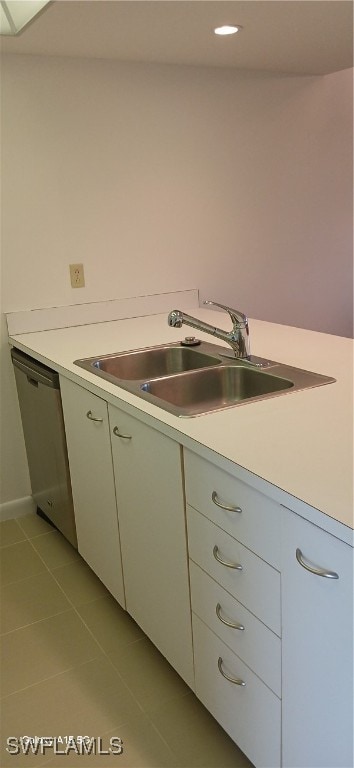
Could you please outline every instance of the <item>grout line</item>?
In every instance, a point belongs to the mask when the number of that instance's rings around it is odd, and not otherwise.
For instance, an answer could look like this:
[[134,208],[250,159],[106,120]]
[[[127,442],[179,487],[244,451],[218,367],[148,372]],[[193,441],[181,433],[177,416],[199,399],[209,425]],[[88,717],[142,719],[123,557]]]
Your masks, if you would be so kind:
[[51,680],[56,680],[54,679],[59,678],[63,675],[72,670],[84,667],[86,665],[90,664],[97,659],[101,657],[93,657],[93,658],[69,667],[65,669],[55,673],[46,678],[39,680],[34,683],[1,696],[1,702],[5,703],[6,700],[11,698],[11,697],[28,690],[31,688],[35,688]]
[[[72,602],[50,570],[47,564],[39,552],[35,548],[32,543],[31,539],[27,539],[28,542],[45,567],[45,571],[41,571],[40,573],[47,571],[54,581],[67,600],[69,604],[69,608],[67,610],[46,618],[25,626],[32,626],[32,624],[37,624],[42,621],[46,621],[55,616],[74,610],[74,612],[79,619],[82,624],[87,628],[78,612]],[[42,683],[55,677],[59,674],[63,674],[61,672],[54,675],[50,675],[37,683],[33,683],[30,685],[22,689],[18,689],[7,695],[12,695],[21,692],[38,684]],[[66,672],[77,667],[82,665],[73,665],[62,671]],[[92,632],[90,633],[96,644],[101,651],[101,646],[97,641]],[[15,582],[10,583],[18,583],[26,579],[22,579]],[[23,628],[17,628],[17,629],[11,631],[16,632]],[[94,656],[90,661],[94,660],[98,656]],[[2,701],[5,697],[1,697]]]
[[21,539],[15,542],[10,542],[6,544],[0,544],[0,552],[6,549],[11,546],[13,546],[17,544],[23,543],[24,541],[28,541],[28,539],[24,538],[25,539]]
[[79,667],[84,666],[84,664],[90,663],[100,657],[96,657],[89,659],[81,664],[70,666],[62,670],[42,679],[23,687],[24,688],[17,689],[0,697],[0,701],[3,703],[10,697],[26,691],[32,688],[34,688],[40,685],[56,678]]
[[[65,591],[60,583],[55,576],[54,572],[50,570],[40,553],[38,553],[33,545],[31,545],[44,564],[46,568],[68,601],[72,610],[73,610],[100,650],[103,655],[120,679],[124,686],[133,698],[141,711],[145,712],[142,706],[119,673],[108,654],[99,641],[95,636],[93,632],[83,619],[78,610],[78,606],[75,605]],[[63,565],[67,565],[71,562],[77,562],[76,559]],[[81,560],[87,565],[85,561],[80,556]],[[94,574],[97,579],[98,577]],[[107,593],[110,594],[108,591],[107,589]]]
[[[21,541],[27,540],[27,538],[24,533],[23,530],[18,524],[16,519],[13,519],[5,521],[0,521],[0,549],[7,548],[5,547],[10,546],[14,544],[21,543]],[[17,539],[16,541],[10,541],[6,543],[2,543],[3,539],[3,535],[1,531],[2,529],[2,525],[7,522],[12,522],[16,523],[18,531],[18,534],[23,536],[24,538]]]
[[[18,523],[21,530],[24,534],[28,540],[32,538],[34,538],[43,534],[37,534],[39,533],[32,535],[28,534],[28,533],[23,525],[21,525],[20,518],[15,518]],[[48,530],[44,531],[44,533],[55,532],[56,532],[57,529],[56,529],[48,523],[40,518],[39,519],[48,526]],[[36,513],[30,513],[32,517],[33,516],[36,520]]]
[[[53,572],[55,569],[51,570],[41,555],[32,543],[31,539],[27,539],[35,552],[42,562],[46,570],[54,580],[68,602],[70,607],[66,610],[54,615],[60,615],[73,610],[92,638],[107,662],[118,677],[123,685],[134,701],[140,711],[147,719],[150,725],[168,749],[174,758],[178,757],[163,735],[155,724],[152,719],[153,714],[146,711],[129,686],[119,673],[108,653],[103,647],[83,618],[79,612],[78,608],[81,607],[74,604],[63,588]],[[82,664],[79,664],[61,671],[30,685],[12,692],[4,697],[2,697],[2,701],[9,697],[39,685],[49,680],[53,680],[63,674],[71,670],[91,662],[100,657],[96,656]],[[172,696],[165,702],[166,706],[171,701],[178,699],[182,699],[193,691],[188,690],[183,694],[179,694]],[[144,632],[142,637],[127,643],[127,647],[134,645],[142,640],[148,639]],[[67,566],[72,562],[77,562],[76,558],[62,565],[56,568]],[[53,617],[47,617],[31,623],[36,624]],[[87,605],[103,598],[97,598],[81,605]],[[124,722],[113,726],[113,728],[122,726]],[[23,627],[11,631],[13,632],[17,631]],[[31,538],[38,538],[37,535]],[[108,590],[107,595],[111,596]],[[84,560],[80,557],[87,566]],[[109,733],[112,729],[106,732]],[[25,626],[32,626],[30,624]],[[97,579],[98,577],[94,574]],[[23,581],[24,579],[18,580]]]
[[59,533],[61,535],[59,531],[54,529],[40,533],[38,533],[30,537],[28,535],[27,540],[29,541],[36,540],[43,537],[51,535],[56,535],[56,537]]
[[26,538],[19,540],[21,541],[14,542],[1,546],[1,548],[2,550],[7,549],[9,549],[23,543],[29,543],[29,539],[26,536]]
[[[115,666],[109,654],[101,644],[94,634],[90,627],[88,626],[78,610],[79,606],[77,608],[63,590],[62,590],[89,633],[98,645],[102,653],[108,662],[120,679],[124,686],[133,698],[142,712],[148,717],[149,721],[153,726],[161,738],[163,738],[152,722],[147,712],[143,706],[122,676],[120,675],[119,671]],[[142,637],[127,643],[126,647],[129,647],[137,643],[147,639],[151,642],[144,632],[143,637]],[[168,701],[188,695],[189,689],[186,694],[173,696]],[[60,583],[55,579],[58,586],[62,589]],[[112,598],[111,594],[107,589],[107,594]],[[117,601],[117,605],[123,610],[121,607]],[[91,603],[86,603],[82,605],[87,605]],[[53,579],[55,577],[52,571]],[[99,600],[105,598],[97,598]],[[95,602],[94,600],[89,602]]]
[[1,638],[4,638],[13,633],[27,628],[38,624],[42,622],[69,612],[69,609],[71,612],[71,605],[63,610],[58,611],[54,613],[36,620],[7,631],[5,632],[1,632],[0,635]]

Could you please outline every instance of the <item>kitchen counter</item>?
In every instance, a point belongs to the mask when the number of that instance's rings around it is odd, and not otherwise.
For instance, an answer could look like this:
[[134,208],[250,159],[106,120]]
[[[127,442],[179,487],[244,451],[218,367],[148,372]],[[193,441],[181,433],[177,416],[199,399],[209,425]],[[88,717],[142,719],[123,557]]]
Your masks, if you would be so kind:
[[[169,328],[164,314],[10,336],[11,344],[36,357],[63,375],[122,408],[135,414],[199,453],[214,451],[213,461],[225,467],[225,460],[239,466],[241,480],[243,470],[253,473],[255,484],[259,478],[269,484],[267,492],[280,502],[352,545],[354,524],[353,509],[353,341],[349,339],[250,319],[251,354],[334,377],[337,382],[312,389],[282,395],[193,418],[179,418],[74,365],[76,359],[177,341],[189,333],[188,326],[177,329]],[[228,329],[228,317],[222,313],[200,308],[191,308],[190,313],[212,324]],[[219,343],[209,335],[195,332],[198,338]]]

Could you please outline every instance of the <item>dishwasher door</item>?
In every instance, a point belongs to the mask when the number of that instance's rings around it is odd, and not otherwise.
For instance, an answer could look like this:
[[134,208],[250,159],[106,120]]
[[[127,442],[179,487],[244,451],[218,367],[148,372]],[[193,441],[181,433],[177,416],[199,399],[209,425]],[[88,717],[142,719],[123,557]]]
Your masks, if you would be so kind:
[[14,369],[24,433],[33,498],[39,510],[43,512],[70,542],[77,549],[77,540],[65,433],[58,374],[47,367],[16,349],[12,349],[11,353]]

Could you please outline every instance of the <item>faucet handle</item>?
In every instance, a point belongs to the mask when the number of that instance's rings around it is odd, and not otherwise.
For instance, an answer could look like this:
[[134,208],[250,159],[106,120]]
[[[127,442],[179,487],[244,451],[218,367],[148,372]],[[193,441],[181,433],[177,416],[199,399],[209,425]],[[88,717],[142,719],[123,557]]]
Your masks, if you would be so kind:
[[220,303],[209,300],[205,300],[202,304],[207,305],[215,306],[224,310],[229,314],[233,324],[235,325],[239,325],[241,324],[246,327],[248,326],[248,319],[245,314],[238,310],[233,309]]

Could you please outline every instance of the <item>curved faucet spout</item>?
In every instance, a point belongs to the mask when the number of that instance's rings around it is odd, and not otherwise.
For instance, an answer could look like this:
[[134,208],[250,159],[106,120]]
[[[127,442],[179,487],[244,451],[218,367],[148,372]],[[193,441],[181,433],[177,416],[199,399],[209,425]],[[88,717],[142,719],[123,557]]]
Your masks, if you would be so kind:
[[212,335],[226,342],[232,347],[235,357],[244,359],[250,357],[249,329],[248,324],[248,319],[243,313],[215,302],[207,301],[203,303],[220,307],[229,313],[231,319],[233,324],[232,330],[228,332],[221,329],[187,314],[177,309],[170,312],[168,316],[168,324],[172,327],[180,327],[185,324],[193,328]]

